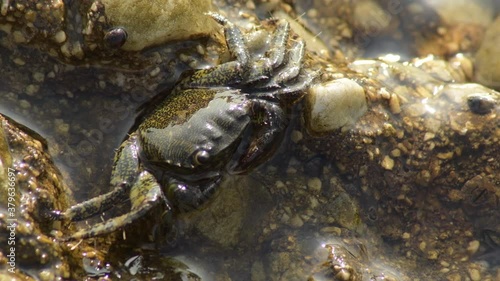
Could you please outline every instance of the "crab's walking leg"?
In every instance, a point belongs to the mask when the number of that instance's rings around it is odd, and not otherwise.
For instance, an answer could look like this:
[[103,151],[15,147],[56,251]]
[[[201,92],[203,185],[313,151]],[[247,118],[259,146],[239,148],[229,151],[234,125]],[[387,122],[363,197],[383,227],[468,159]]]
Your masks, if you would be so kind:
[[[252,83],[267,80],[271,76],[271,72],[275,69],[281,66],[285,56],[287,43],[290,30],[290,27],[288,22],[284,20],[280,20],[277,26],[270,43],[269,49],[263,57],[253,63],[251,68],[248,71],[245,80],[248,83]],[[267,84],[263,87],[278,87],[278,84]]]
[[116,202],[121,201],[127,198],[126,194],[128,189],[125,185],[120,185],[115,188],[111,191],[107,193],[83,202],[75,205],[63,212],[59,211],[54,211],[49,215],[52,219],[57,220],[64,220],[79,221],[91,217],[95,215],[103,212],[111,208]]
[[278,67],[282,64],[286,52],[286,48],[290,32],[290,24],[285,20],[280,20],[276,29],[273,37],[270,44],[270,47],[267,53],[267,57],[270,59],[271,65],[273,69]]
[[123,143],[116,153],[115,162],[113,169],[111,183],[114,188],[113,190],[107,193],[75,205],[63,212],[59,211],[52,211],[49,217],[56,220],[66,220],[77,221],[82,220],[103,212],[113,207],[115,203],[122,201],[128,198],[128,193],[130,188],[136,180],[138,173],[138,152],[137,137],[133,134],[128,140]]
[[[132,205],[131,211],[121,216],[110,219],[105,222],[94,225],[89,229],[85,230],[80,230],[64,240],[70,240],[83,239],[100,235],[111,233],[132,223],[136,220],[142,217],[155,206],[166,200],[160,187],[153,175],[146,171],[145,171],[140,174],[138,179],[130,191],[130,198]],[[170,209],[170,205],[166,206]]]
[[271,89],[270,91],[259,93],[253,95],[254,97],[259,98],[270,100],[279,100],[282,104],[287,105],[291,105],[300,100],[306,94],[306,90],[318,76],[319,72],[315,71],[307,70],[302,69],[297,77],[291,81],[284,82],[284,86],[277,89]]
[[224,32],[228,49],[230,52],[244,68],[249,68],[250,56],[246,45],[245,40],[240,30],[231,22],[221,15],[213,12],[208,12],[207,15],[211,17],[221,25],[224,27]]
[[247,73],[250,66],[250,57],[249,52],[245,44],[245,40],[241,32],[236,26],[221,15],[214,13],[207,13],[207,15],[211,17],[224,27],[224,30],[227,47],[231,54],[237,60],[228,62],[206,69],[198,70],[181,81],[178,86],[179,89],[184,89],[203,88],[224,85],[232,85],[240,83],[243,79],[243,75]]
[[305,43],[302,39],[298,41],[294,41],[289,51],[288,52],[288,56],[286,61],[281,70],[273,77],[269,83],[271,85],[280,85],[286,81],[290,81],[299,75],[303,63],[305,51]]
[[284,87],[273,92],[274,95],[282,97],[286,100],[287,98],[291,100],[297,100],[299,96],[303,96],[305,94],[305,90],[311,85],[313,81],[319,74],[319,72],[315,71],[306,70],[302,70],[296,80],[291,81],[286,83],[286,87]]

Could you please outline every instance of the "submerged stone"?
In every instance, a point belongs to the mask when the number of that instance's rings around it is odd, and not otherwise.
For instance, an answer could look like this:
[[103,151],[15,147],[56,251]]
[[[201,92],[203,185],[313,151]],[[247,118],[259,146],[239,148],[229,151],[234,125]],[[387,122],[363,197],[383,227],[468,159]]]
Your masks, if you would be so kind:
[[128,35],[127,42],[121,47],[125,50],[132,50],[137,51],[152,46],[161,44],[166,42],[189,39],[194,37],[205,36],[217,30],[218,27],[213,20],[204,13],[214,10],[211,1],[204,0],[162,1],[161,0],[151,1],[117,0],[103,0],[107,15],[113,25],[122,27],[127,31]]

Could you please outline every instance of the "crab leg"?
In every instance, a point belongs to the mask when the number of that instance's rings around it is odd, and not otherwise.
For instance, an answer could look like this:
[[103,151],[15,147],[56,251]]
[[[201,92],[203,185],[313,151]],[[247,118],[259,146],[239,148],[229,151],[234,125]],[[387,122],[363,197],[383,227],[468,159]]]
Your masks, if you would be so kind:
[[113,170],[111,184],[116,187],[111,191],[107,193],[75,205],[63,212],[59,211],[53,211],[48,216],[55,220],[64,220],[79,221],[103,212],[113,207],[115,203],[126,200],[129,189],[136,180],[136,176],[138,169],[137,153],[138,149],[136,142],[136,136],[134,135],[125,141],[116,153],[115,164]]
[[282,140],[288,121],[282,108],[278,104],[266,100],[252,99],[253,105],[253,116],[252,120],[255,120],[252,126],[252,130],[250,138],[250,142],[246,144],[244,153],[237,158],[232,160],[228,166],[228,170],[235,174],[239,174],[249,170],[257,166],[267,159],[271,153],[273,153]]
[[245,70],[249,68],[250,56],[243,36],[240,30],[231,22],[221,15],[213,12],[209,12],[205,14],[211,17],[221,25],[223,25],[227,45],[230,52],[242,66]]
[[280,21],[277,27],[274,35],[271,41],[270,48],[266,55],[270,59],[271,65],[273,69],[279,67],[282,63],[284,58],[285,52],[286,47],[290,31],[290,26],[288,22],[284,20],[280,20]]
[[[141,173],[138,180],[131,189],[130,196],[132,204],[132,209],[129,213],[110,219],[105,222],[93,225],[90,229],[78,231],[69,237],[62,239],[65,240],[72,240],[83,239],[100,235],[107,234],[131,224],[138,219],[142,217],[155,206],[159,204],[160,202],[165,200],[161,188],[152,174],[146,171]],[[168,209],[171,207],[167,204]]]
[[210,198],[215,192],[216,187],[220,184],[221,180],[221,176],[216,176],[208,183],[198,187],[194,188],[188,188],[183,184],[175,180],[171,180],[166,192],[167,199],[174,204],[178,210],[183,211],[189,211],[198,208]]
[[50,218],[56,220],[62,220],[79,221],[91,217],[95,215],[103,212],[111,208],[114,204],[127,198],[126,193],[128,189],[125,185],[120,185],[111,191],[107,193],[75,205],[63,212],[57,210],[53,211],[49,215]]
[[243,36],[240,30],[232,23],[220,14],[210,12],[206,14],[225,27],[224,28],[226,43],[229,51],[237,60],[229,62],[207,69],[198,70],[191,75],[184,79],[179,84],[178,89],[184,89],[203,88],[224,85],[235,85],[241,83],[243,80],[243,74],[247,73],[250,67],[250,56]]
[[[245,79],[246,83],[250,84],[268,79],[271,75],[272,70],[278,68],[282,64],[285,54],[286,45],[288,40],[289,31],[290,31],[289,23],[283,20],[281,20],[276,28],[273,38],[271,39],[270,48],[266,55],[253,63],[253,67],[249,69],[248,74]],[[279,87],[276,83],[272,84],[267,84],[266,87]]]
[[299,75],[300,70],[301,70],[305,52],[305,45],[304,41],[300,40],[294,42],[291,48],[288,53],[288,58],[283,67],[270,81],[268,84],[271,86],[276,85],[280,85],[285,82],[293,79]]

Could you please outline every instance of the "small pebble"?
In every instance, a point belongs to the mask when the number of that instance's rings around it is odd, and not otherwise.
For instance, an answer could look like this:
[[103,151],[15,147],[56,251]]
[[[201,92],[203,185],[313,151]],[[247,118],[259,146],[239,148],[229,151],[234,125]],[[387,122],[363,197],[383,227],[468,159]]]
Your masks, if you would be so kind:
[[284,213],[281,218],[281,222],[284,223],[288,223],[290,220],[290,216],[288,214]]
[[470,277],[472,281],[480,281],[481,279],[481,275],[478,269],[474,268],[469,268],[468,271]]
[[407,115],[411,116],[412,117],[417,117],[421,116],[425,114],[427,110],[425,106],[422,104],[416,103],[408,106],[406,110],[407,110]]
[[319,202],[317,198],[312,196],[310,198],[310,208],[315,209],[318,205],[319,207]]
[[275,184],[276,188],[286,188],[286,185],[281,181],[276,181]]
[[392,150],[391,152],[391,156],[396,157],[400,157],[401,155],[401,150],[400,150],[396,148],[397,149]]
[[435,260],[437,259],[439,255],[438,251],[434,250],[431,250],[427,252],[427,258],[431,260]]
[[53,275],[55,274],[49,271],[51,270],[44,270],[40,272],[39,275],[40,280],[47,281],[55,280],[57,278]]
[[31,84],[27,86],[25,90],[27,95],[31,96],[35,94],[39,91],[39,86],[37,85]]
[[316,18],[318,15],[318,11],[315,9],[311,9],[307,12],[307,16],[311,18]]
[[26,64],[26,63],[23,59],[19,58],[14,58],[13,61],[15,64],[20,65],[21,65],[21,66]]
[[22,32],[19,31],[15,31],[11,34],[13,35],[13,39],[15,43],[22,43],[26,42],[26,38],[24,36]]
[[55,34],[53,38],[56,43],[60,44],[64,42],[65,40],[66,42],[66,33],[62,30],[59,31]]
[[319,192],[321,191],[322,183],[320,179],[316,177],[309,179],[307,185],[310,190],[314,192]]
[[480,245],[480,241],[476,240],[470,242],[467,248],[468,253],[471,255],[475,254],[478,250]]
[[34,74],[33,72],[33,77],[35,81],[39,82],[43,82],[45,78],[45,75],[43,73],[39,72],[35,72]]
[[246,4],[246,8],[250,10],[255,10],[256,7],[254,2],[252,1],[247,1]]
[[20,100],[19,102],[19,106],[24,109],[28,109],[32,106],[31,105],[27,100]]
[[381,164],[382,167],[387,170],[392,170],[394,166],[394,160],[389,156],[385,156],[382,161]]
[[293,217],[289,222],[290,226],[297,228],[298,228],[302,227],[304,223],[302,219],[297,215]]
[[460,274],[456,273],[450,275],[448,275],[447,278],[448,281],[460,281],[462,280]]
[[303,139],[303,135],[300,131],[296,130],[293,130],[291,133],[291,139],[294,143],[298,143],[299,141]]
[[344,78],[315,85],[308,90],[308,95],[306,95],[306,108],[305,113],[307,126],[310,131],[317,134],[328,133],[340,128],[350,126],[356,123],[359,118],[367,111],[367,105],[365,91],[359,84],[354,81]]
[[158,67],[154,68],[150,73],[150,76],[153,77],[157,76],[161,71],[162,70]]
[[69,131],[69,124],[65,123],[62,119],[56,119],[55,118],[54,123],[56,126],[57,133],[61,135],[66,135]]
[[396,94],[392,94],[389,101],[389,106],[392,113],[397,114],[401,113],[401,108],[399,98]]
[[341,228],[332,226],[330,227],[325,227],[320,230],[321,232],[326,233],[331,233],[335,235],[341,235],[342,231]]
[[422,252],[423,251],[426,249],[426,243],[427,242],[423,241],[419,244],[419,248]]
[[293,167],[288,167],[286,171],[287,174],[292,175],[297,173],[297,169]]
[[424,136],[424,141],[427,141],[434,138],[435,136],[435,134],[431,132],[426,132]]
[[437,154],[437,158],[445,160],[450,159],[453,157],[454,153],[453,151],[449,151],[451,152],[439,153]]

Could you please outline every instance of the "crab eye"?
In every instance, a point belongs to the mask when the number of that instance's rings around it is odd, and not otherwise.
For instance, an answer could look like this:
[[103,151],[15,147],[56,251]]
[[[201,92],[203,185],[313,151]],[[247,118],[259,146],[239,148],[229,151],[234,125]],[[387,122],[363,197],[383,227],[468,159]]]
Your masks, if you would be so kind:
[[200,165],[205,164],[207,163],[210,157],[209,153],[206,151],[204,150],[200,150],[196,152],[193,157],[193,160],[196,165]]

